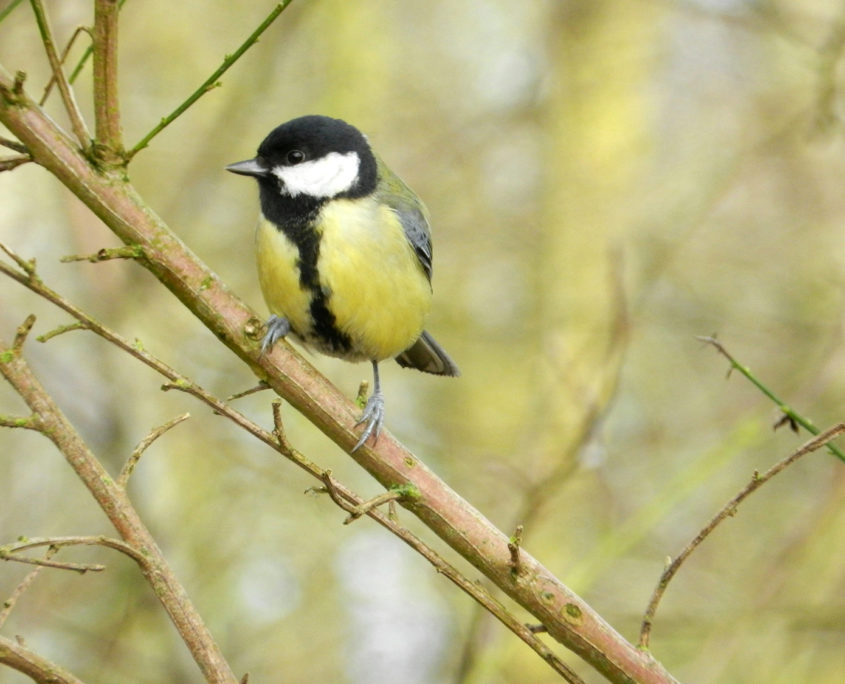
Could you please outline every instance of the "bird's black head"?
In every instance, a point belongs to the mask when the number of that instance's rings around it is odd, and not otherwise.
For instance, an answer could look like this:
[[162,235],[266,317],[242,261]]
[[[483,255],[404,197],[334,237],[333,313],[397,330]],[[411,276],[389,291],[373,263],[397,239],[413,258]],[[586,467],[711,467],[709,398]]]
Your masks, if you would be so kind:
[[257,177],[261,188],[263,205],[266,193],[271,192],[286,201],[311,205],[339,197],[354,198],[366,196],[374,191],[377,183],[377,163],[365,136],[354,127],[341,120],[319,115],[309,115],[292,120],[277,127],[260,144],[256,158],[227,166],[231,172]]

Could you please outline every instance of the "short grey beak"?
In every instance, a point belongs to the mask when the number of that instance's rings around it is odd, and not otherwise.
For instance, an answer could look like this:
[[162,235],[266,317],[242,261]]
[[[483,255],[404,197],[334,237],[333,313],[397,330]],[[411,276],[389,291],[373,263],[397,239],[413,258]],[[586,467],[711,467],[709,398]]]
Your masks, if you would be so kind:
[[263,177],[268,175],[269,171],[255,159],[251,159],[231,164],[226,166],[225,169],[236,174],[257,177]]

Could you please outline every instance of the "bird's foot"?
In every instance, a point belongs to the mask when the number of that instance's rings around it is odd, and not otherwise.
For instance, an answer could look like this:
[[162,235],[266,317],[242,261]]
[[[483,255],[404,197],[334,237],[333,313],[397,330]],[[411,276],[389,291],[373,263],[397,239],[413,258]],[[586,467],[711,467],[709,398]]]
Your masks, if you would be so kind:
[[272,350],[275,343],[280,339],[284,337],[290,332],[291,328],[289,321],[285,318],[274,315],[271,315],[266,324],[267,331],[262,341],[261,350],[262,355]]
[[359,439],[353,448],[352,453],[360,447],[373,435],[375,445],[379,436],[384,418],[385,408],[383,395],[379,392],[374,392],[369,398],[367,402],[362,415],[355,425],[357,426],[366,423],[366,425]]

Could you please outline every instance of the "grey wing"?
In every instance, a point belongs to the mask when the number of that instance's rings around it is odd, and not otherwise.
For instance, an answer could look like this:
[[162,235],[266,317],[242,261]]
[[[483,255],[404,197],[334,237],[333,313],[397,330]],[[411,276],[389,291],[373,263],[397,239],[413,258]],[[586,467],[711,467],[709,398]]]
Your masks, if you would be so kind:
[[428,223],[422,210],[415,206],[409,206],[393,207],[403,227],[405,235],[412,246],[430,282],[432,275],[432,247]]

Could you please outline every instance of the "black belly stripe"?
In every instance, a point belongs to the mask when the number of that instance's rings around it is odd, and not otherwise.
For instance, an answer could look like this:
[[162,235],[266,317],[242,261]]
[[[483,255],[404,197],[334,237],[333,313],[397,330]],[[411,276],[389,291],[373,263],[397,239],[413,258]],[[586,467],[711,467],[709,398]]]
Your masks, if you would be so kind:
[[275,227],[283,232],[296,246],[299,254],[298,264],[300,285],[306,290],[310,290],[312,294],[310,309],[312,324],[312,330],[310,335],[302,331],[294,331],[307,341],[309,337],[315,337],[331,352],[342,354],[352,350],[352,342],[349,336],[337,328],[335,317],[329,307],[330,293],[325,292],[319,281],[318,263],[320,244],[320,236],[314,228],[323,202],[310,197],[284,198],[276,191],[268,192],[261,185],[261,199],[262,213]]

